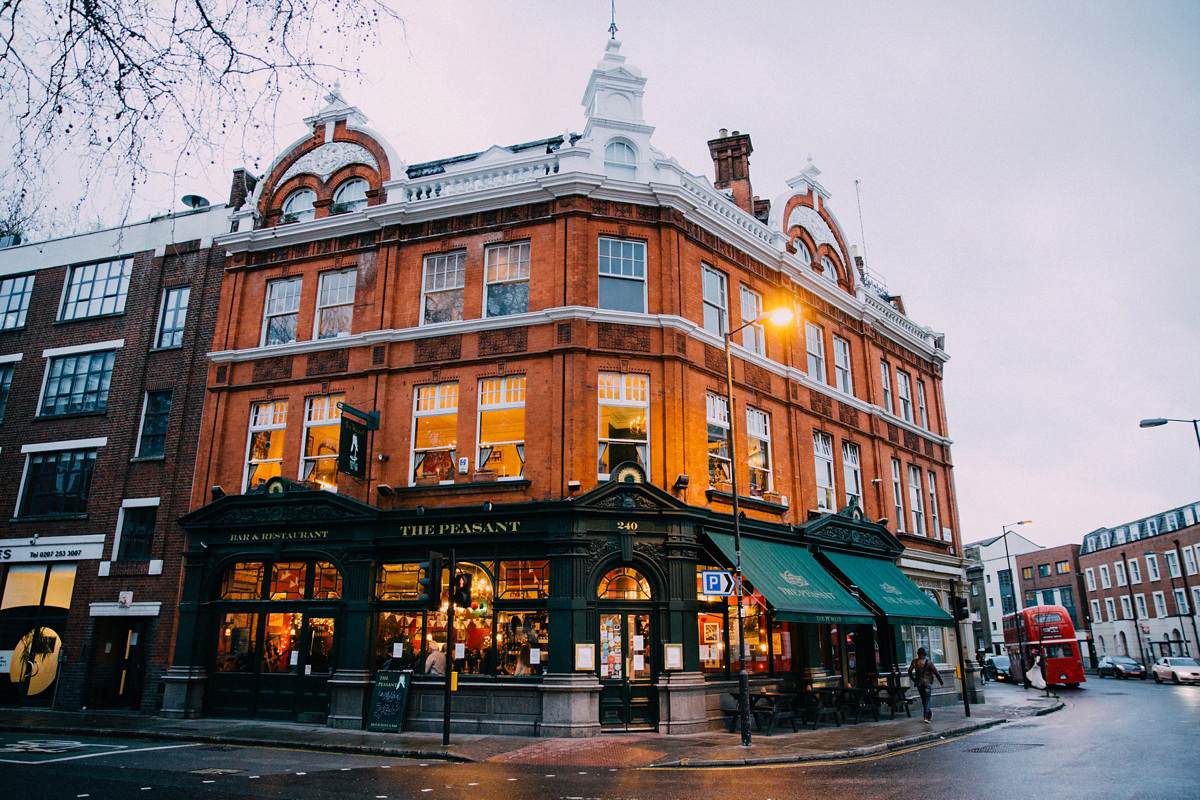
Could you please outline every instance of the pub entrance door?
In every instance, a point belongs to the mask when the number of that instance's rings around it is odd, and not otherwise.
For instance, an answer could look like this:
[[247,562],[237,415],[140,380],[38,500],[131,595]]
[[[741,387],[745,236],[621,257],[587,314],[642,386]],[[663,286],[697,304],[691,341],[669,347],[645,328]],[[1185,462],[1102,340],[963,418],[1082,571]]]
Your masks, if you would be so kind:
[[625,611],[600,612],[600,709],[602,730],[654,730],[656,723],[650,620],[650,614]]

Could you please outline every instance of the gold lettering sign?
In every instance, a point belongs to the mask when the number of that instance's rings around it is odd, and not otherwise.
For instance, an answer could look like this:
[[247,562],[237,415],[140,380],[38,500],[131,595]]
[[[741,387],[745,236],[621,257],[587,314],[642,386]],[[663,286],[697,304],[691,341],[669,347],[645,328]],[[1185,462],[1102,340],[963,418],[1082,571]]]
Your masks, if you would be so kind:
[[306,540],[316,540],[328,538],[329,530],[315,531],[274,532],[230,534],[230,542],[260,542]]
[[394,535],[405,536],[428,536],[515,533],[520,531],[521,521],[500,521],[498,522],[452,523],[421,524],[417,525],[403,525],[393,529]]

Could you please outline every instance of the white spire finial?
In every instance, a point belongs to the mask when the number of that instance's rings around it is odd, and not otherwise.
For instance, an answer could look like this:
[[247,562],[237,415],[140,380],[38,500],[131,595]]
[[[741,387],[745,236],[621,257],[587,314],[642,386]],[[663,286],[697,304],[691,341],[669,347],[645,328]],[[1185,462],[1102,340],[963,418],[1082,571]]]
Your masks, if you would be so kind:
[[611,6],[612,12],[611,23],[609,29],[611,39],[615,40],[618,28],[615,22],[615,0],[612,0]]

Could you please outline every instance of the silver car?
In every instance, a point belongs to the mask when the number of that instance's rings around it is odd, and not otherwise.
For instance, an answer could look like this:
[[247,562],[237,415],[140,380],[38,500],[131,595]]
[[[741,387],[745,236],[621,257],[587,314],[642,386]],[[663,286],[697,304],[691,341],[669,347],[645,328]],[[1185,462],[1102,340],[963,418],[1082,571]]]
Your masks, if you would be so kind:
[[1155,662],[1151,668],[1155,683],[1162,683],[1165,678],[1176,684],[1185,683],[1200,683],[1200,666],[1195,659],[1187,657],[1164,657]]

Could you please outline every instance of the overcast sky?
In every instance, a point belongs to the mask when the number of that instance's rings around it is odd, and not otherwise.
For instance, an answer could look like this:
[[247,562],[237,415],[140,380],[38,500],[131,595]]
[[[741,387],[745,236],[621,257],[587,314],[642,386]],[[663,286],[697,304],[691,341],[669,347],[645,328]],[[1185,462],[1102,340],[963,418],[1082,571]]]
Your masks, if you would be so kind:
[[[1200,294],[1200,4],[1156,2],[850,3],[617,0],[622,53],[648,77],[644,108],[655,146],[696,174],[713,174],[706,143],[722,126],[752,134],[751,177],[756,195],[773,199],[812,157],[833,197],[830,207],[893,293],[902,294],[911,319],[946,334],[945,390],[963,542],[1000,534],[1002,524],[1033,518],[1021,533],[1047,546],[1080,540],[1085,533],[1200,499],[1200,447],[1188,424],[1139,430],[1139,418],[1200,416],[1200,338],[1196,312]],[[394,3],[406,20],[406,39],[366,53],[363,81],[343,80],[343,91],[409,164],[583,129],[581,99],[590,71],[602,54],[609,20],[609,0],[524,2]],[[262,164],[305,130],[298,120],[321,105],[311,94],[291,99],[274,142],[262,141]],[[221,172],[190,176],[150,200],[162,208],[187,190],[225,198],[232,161]],[[855,180],[861,181],[863,237],[855,201]]]

